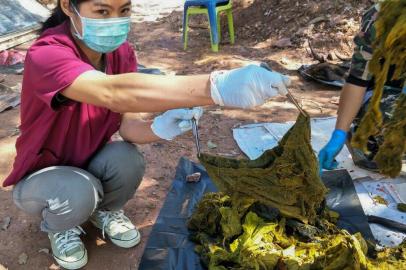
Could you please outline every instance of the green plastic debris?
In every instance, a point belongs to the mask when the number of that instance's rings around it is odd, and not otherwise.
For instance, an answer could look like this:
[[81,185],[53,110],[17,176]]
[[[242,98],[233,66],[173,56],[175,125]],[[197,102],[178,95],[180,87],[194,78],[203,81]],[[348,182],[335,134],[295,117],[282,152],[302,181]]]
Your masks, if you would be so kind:
[[319,178],[317,161],[310,144],[310,120],[308,116],[300,115],[296,123],[284,137],[276,148],[268,151],[258,159],[253,161],[229,159],[216,156],[202,155],[200,160],[221,192],[205,194],[187,224],[192,233],[192,240],[196,242],[196,252],[200,255],[202,263],[210,270],[314,270],[355,270],[406,269],[406,242],[396,248],[375,251],[359,234],[352,235],[336,227],[335,222],[340,218],[338,214],[325,208],[323,203],[327,190]]
[[226,158],[204,154],[200,155],[200,160],[206,169],[209,175],[219,189],[228,194],[236,194],[240,197],[252,198],[264,204],[278,209],[283,216],[298,219],[305,223],[314,223],[318,211],[321,207],[327,190],[320,179],[317,159],[310,144],[310,117],[301,114],[298,118],[296,123],[282,139],[278,146],[265,152],[261,157],[253,161]]
[[388,202],[382,197],[378,195],[376,195],[373,197],[373,201],[378,204],[382,204],[387,206],[388,204]]
[[[306,270],[315,269],[319,270],[364,269],[368,270],[395,269],[406,269],[406,242],[396,248],[379,251],[368,252],[373,247],[368,247],[367,243],[360,234],[351,235],[346,231],[338,228],[328,220],[328,213],[321,215],[316,226],[307,225],[293,219],[287,219],[283,217],[270,221],[260,217],[254,212],[252,204],[248,209],[240,212],[239,203],[222,193],[211,193],[205,195],[196,209],[204,209],[211,212],[195,212],[189,220],[189,227],[193,233],[193,239],[197,244],[196,251],[201,257],[202,262],[206,265],[209,270],[268,270],[275,269],[298,270]],[[207,226],[207,217],[214,213],[221,215],[215,218],[216,222],[213,227]],[[313,229],[311,237],[304,238],[301,231],[305,228]],[[215,197],[216,203],[208,207],[202,206]],[[222,206],[221,200],[227,202],[227,207]],[[237,219],[238,213],[245,213],[244,215]],[[366,256],[373,253],[371,257]]]
[[402,212],[406,212],[406,204],[402,203],[398,203],[397,205],[397,209]]

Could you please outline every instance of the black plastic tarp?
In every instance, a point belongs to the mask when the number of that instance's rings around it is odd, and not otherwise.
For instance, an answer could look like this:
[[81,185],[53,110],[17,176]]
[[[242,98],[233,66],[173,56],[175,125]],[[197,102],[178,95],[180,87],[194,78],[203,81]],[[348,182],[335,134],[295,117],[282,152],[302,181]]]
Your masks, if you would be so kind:
[[[139,270],[200,270],[204,269],[200,262],[199,256],[194,251],[194,243],[189,240],[189,233],[186,226],[187,219],[192,215],[195,206],[206,192],[215,192],[216,188],[201,165],[196,164],[187,159],[182,158],[179,163],[177,170],[175,179],[168,195],[150,235],[145,251],[139,266]],[[325,184],[330,190],[327,197],[327,204],[332,210],[337,211],[340,215],[338,226],[342,228],[347,229],[350,233],[361,232],[366,239],[373,240],[372,234],[358,198],[350,175],[344,170],[325,172],[322,179]],[[201,172],[202,176],[200,182],[196,183],[190,183],[186,182],[186,176],[196,172]]]

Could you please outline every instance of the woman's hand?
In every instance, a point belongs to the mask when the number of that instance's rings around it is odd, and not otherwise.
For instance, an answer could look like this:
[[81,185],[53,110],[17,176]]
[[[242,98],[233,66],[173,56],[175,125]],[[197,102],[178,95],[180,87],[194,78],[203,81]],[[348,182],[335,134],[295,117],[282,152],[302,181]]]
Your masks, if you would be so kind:
[[197,122],[203,114],[203,108],[198,107],[191,109],[178,109],[170,110],[161,115],[156,117],[153,121],[151,128],[154,134],[159,137],[166,140],[171,140],[180,135],[192,129],[192,119],[195,118]]
[[323,147],[318,156],[319,162],[320,176],[322,172],[322,169],[332,170],[337,168],[339,162],[335,161],[335,158],[340,152],[344,146],[347,138],[347,132],[342,130],[336,129],[333,133],[329,141],[326,146]]
[[160,112],[180,108],[187,108],[217,104],[223,106],[250,108],[264,104],[269,98],[279,95],[285,95],[290,82],[289,78],[279,73],[270,71],[262,67],[252,65],[242,68],[226,71],[216,71],[209,75],[171,76],[159,76],[147,74],[131,73],[112,75],[107,75],[101,72],[93,71],[84,72],[68,87],[61,94],[72,100],[107,108],[114,112],[120,113],[153,112]]
[[290,79],[286,76],[276,72],[270,71],[262,67],[254,65],[250,65],[248,66],[228,71],[216,71],[211,74],[211,95],[214,102],[221,106],[226,106],[244,108],[252,108],[264,104],[268,99],[278,95],[287,95],[287,88],[290,84]]

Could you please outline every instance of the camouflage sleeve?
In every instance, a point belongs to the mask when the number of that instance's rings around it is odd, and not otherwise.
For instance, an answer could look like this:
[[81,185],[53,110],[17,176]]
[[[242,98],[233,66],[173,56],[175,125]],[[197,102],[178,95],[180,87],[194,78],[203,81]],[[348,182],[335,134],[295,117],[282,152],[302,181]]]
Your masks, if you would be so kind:
[[351,67],[346,81],[349,83],[364,87],[368,86],[372,78],[372,75],[369,71],[368,65],[372,57],[372,45],[374,41],[376,35],[374,23],[376,20],[378,12],[378,6],[375,5],[366,11],[363,17],[359,33],[355,36],[354,40],[355,46],[354,51],[351,62]]

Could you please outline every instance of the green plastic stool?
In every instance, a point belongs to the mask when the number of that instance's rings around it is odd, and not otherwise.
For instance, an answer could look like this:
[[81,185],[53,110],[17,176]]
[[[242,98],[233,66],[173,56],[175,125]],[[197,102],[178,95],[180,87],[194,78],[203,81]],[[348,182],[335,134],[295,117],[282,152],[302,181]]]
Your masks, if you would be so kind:
[[[232,1],[230,0],[227,5],[219,6],[216,7],[217,27],[218,36],[220,42],[221,36],[220,17],[221,13],[226,12],[228,20],[230,39],[231,44],[235,44],[235,36],[233,19],[232,10]],[[184,32],[185,30],[184,39],[184,50],[188,49],[187,48],[188,42],[188,32],[189,28],[188,24],[190,15],[199,14],[205,14],[208,18],[208,9],[204,7],[189,7],[187,10],[185,23],[184,28],[185,26]],[[211,47],[213,52],[218,52],[219,48],[219,44],[214,43],[212,35],[210,30]]]

